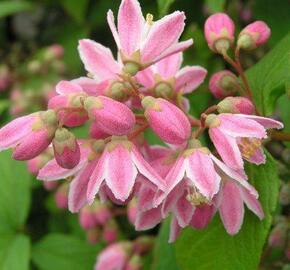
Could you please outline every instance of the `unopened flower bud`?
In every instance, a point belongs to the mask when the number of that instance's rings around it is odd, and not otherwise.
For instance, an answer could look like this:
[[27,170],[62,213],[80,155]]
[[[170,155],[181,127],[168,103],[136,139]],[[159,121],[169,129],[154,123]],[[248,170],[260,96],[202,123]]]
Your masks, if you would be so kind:
[[105,132],[99,127],[98,123],[94,121],[94,122],[91,123],[89,130],[90,137],[96,139],[104,139],[108,137],[109,136],[111,136]]
[[209,83],[209,88],[211,92],[215,97],[220,99],[235,94],[239,89],[239,82],[236,76],[232,72],[225,70],[216,73],[211,76]]
[[47,191],[51,191],[57,188],[59,184],[59,181],[45,181],[43,182],[43,186]]
[[87,241],[91,244],[95,244],[99,242],[101,234],[100,228],[96,227],[89,229],[86,231],[86,235]]
[[234,40],[234,36],[235,26],[233,22],[229,16],[223,13],[217,13],[212,15],[206,20],[204,28],[205,35],[209,48],[215,52],[220,53],[226,52],[232,44]]
[[118,236],[118,227],[115,221],[116,220],[111,219],[105,224],[103,229],[102,238],[108,243],[112,243],[116,241]]
[[113,99],[119,101],[126,101],[128,98],[129,97],[128,92],[130,92],[130,85],[124,82],[116,81],[117,82],[113,82],[107,92],[107,95]]
[[148,121],[150,126],[157,135],[163,140],[168,143],[178,145],[184,143],[190,136],[191,130],[191,126],[189,121],[185,114],[176,106],[164,99],[160,98],[154,98],[150,96],[146,96],[142,101],[142,105],[145,111],[145,115]]
[[170,84],[169,84],[165,82],[160,82],[162,83],[159,83],[155,86],[154,91],[157,97],[167,98],[170,99],[173,95],[174,92],[173,89]]
[[142,268],[142,261],[141,257],[137,254],[134,254],[130,259],[127,264],[125,268],[125,270],[141,270]]
[[218,105],[218,109],[217,109],[219,113],[224,113],[243,114],[253,114],[255,111],[254,105],[252,103],[248,98],[242,97],[228,97],[219,102]]
[[96,220],[98,224],[103,225],[112,217],[112,214],[107,204],[101,203],[97,201],[94,204],[94,211]]
[[127,215],[129,222],[133,225],[135,224],[135,220],[137,215],[137,201],[136,199],[132,199],[127,206]]
[[62,46],[58,44],[53,44],[55,45],[52,45],[46,49],[44,56],[45,60],[49,61],[54,59],[58,59],[62,57],[64,53],[64,48]]
[[278,222],[272,230],[269,237],[268,242],[270,246],[275,247],[283,248],[286,242],[287,238],[287,232],[289,225],[287,219],[283,218]]
[[32,159],[27,161],[27,164],[28,170],[32,175],[37,176],[37,175],[39,171],[51,158],[51,156],[46,153],[43,153]]
[[270,29],[265,22],[261,21],[257,21],[248,25],[243,29],[239,35],[237,43],[238,47],[245,50],[251,50],[256,48],[266,43],[269,38],[271,34],[271,30]]
[[134,126],[135,122],[135,117],[132,111],[125,105],[119,102],[107,97],[103,96],[99,96],[97,97],[89,97],[85,99],[84,105],[90,117],[95,120],[100,128],[105,132],[111,135],[126,135],[131,131]]
[[140,72],[140,65],[138,63],[134,62],[126,62],[125,64],[124,62],[123,72],[132,76],[135,76],[136,75],[139,70]]
[[86,230],[95,227],[97,224],[97,222],[95,218],[94,208],[91,206],[88,205],[84,207],[80,210],[79,218],[79,222],[82,228]]
[[150,236],[139,236],[134,242],[133,248],[135,253],[141,255],[151,250],[154,245],[155,239],[154,237]]
[[60,185],[55,194],[55,201],[58,208],[65,209],[68,207],[68,183],[63,183],[65,184]]
[[58,128],[55,133],[55,136],[53,140],[54,155],[57,162],[60,166],[64,168],[71,169],[73,168],[79,163],[80,159],[80,149],[75,137],[73,133],[69,132],[66,128]]

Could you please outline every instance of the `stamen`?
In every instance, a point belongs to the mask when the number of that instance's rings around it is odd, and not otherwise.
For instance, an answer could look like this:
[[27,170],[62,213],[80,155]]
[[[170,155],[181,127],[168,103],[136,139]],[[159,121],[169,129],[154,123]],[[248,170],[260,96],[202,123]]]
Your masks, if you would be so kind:
[[187,189],[188,195],[187,193],[186,199],[194,206],[198,206],[206,204],[211,204],[211,201],[209,200],[200,193],[196,188],[197,187],[192,187]]
[[262,143],[260,139],[252,138],[241,138],[239,142],[239,148],[244,158],[249,160],[255,153],[258,148],[260,148]]
[[151,27],[153,25],[153,21],[154,17],[152,14],[148,13],[146,16],[146,21]]

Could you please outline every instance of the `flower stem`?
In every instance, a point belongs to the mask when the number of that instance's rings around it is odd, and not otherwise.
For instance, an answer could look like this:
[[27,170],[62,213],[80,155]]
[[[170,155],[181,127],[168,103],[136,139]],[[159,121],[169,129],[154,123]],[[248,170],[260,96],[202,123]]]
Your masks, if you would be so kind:
[[269,133],[269,137],[270,135],[271,139],[281,141],[290,141],[290,133],[283,132],[274,130],[272,130]]
[[146,123],[145,124],[137,129],[128,136],[129,140],[131,140],[136,137],[144,131],[150,126],[148,125],[150,124]]

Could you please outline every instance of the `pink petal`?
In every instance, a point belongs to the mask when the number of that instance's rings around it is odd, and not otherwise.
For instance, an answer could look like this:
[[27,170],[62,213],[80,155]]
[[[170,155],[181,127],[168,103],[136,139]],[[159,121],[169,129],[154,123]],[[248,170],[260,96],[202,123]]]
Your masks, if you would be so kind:
[[241,174],[233,170],[227,166],[222,162],[218,159],[212,155],[211,156],[210,154],[211,158],[218,167],[220,169],[231,179],[236,181],[239,184],[248,190],[251,194],[257,198],[258,197],[258,193],[254,187],[250,185],[248,181],[247,182],[247,178],[246,174],[241,175]]
[[181,65],[183,59],[182,54],[183,53],[176,53],[157,62],[156,65],[157,70],[161,77],[165,79],[172,77],[174,77],[178,71]]
[[229,166],[234,169],[239,169],[243,168],[243,164],[242,156],[239,149],[235,138],[229,136],[224,134],[219,128],[210,128],[209,131],[209,135],[216,149],[224,162]]
[[83,92],[81,87],[78,85],[72,82],[63,80],[56,85],[56,91],[58,94],[65,95],[73,94],[77,93],[81,93]]
[[183,51],[190,47],[193,43],[193,40],[191,39],[185,41],[176,43],[171,46],[158,56],[156,57],[152,63],[156,63],[161,60],[172,55]]
[[88,185],[87,190],[87,195],[88,203],[91,204],[93,203],[95,196],[98,193],[102,183],[106,176],[107,170],[108,164],[107,166],[108,158],[108,153],[106,150],[101,156],[94,170],[91,175]]
[[264,212],[260,203],[256,197],[251,194],[246,190],[242,188],[241,189],[241,194],[244,201],[244,202],[250,210],[262,220],[264,217]]
[[219,175],[215,172],[214,164],[209,155],[205,154],[200,151],[196,150],[195,152],[186,159],[187,160],[186,173],[188,177],[202,194],[207,198],[212,199],[214,195],[218,192],[220,183],[220,179]]
[[199,66],[186,66],[179,71],[176,76],[176,82],[175,86],[177,91],[181,91],[184,93],[190,93],[198,87],[204,80],[207,74],[207,70]]
[[243,200],[242,199],[239,188],[234,183],[230,181],[226,181],[223,188],[222,195],[223,196],[219,211],[220,212],[220,216],[227,232],[232,235],[237,234],[240,229],[243,222],[244,212]]
[[23,116],[15,119],[0,129],[0,151],[15,146],[18,142],[20,140],[31,132],[31,126],[35,120],[36,116],[32,114],[32,115]]
[[113,14],[112,10],[109,10],[107,13],[107,21],[113,36],[115,41],[118,48],[119,49],[121,49],[120,41],[118,33],[116,28],[114,15]]
[[186,198],[186,192],[184,192],[183,196],[181,196],[177,202],[174,207],[173,212],[177,220],[180,227],[186,227],[190,222],[192,218],[195,208],[191,204]]
[[269,118],[253,115],[236,114],[238,115],[236,116],[242,117],[244,118],[253,120],[257,122],[265,128],[267,129],[272,128],[280,129],[284,127],[283,123],[280,122],[276,120]]
[[266,163],[266,158],[263,150],[261,146],[260,148],[257,148],[253,155],[251,157],[249,161],[249,162],[253,163],[257,165],[264,164]]
[[221,114],[217,117],[221,120],[221,123],[219,127],[218,127],[220,130],[233,137],[248,137],[263,138],[267,137],[267,135],[264,127],[255,121],[241,117],[238,116],[234,114]]
[[73,83],[77,84],[82,88],[84,92],[91,96],[95,96],[104,95],[105,91],[109,86],[110,82],[107,80],[101,81],[99,82],[93,79],[92,79],[85,77],[81,77],[70,81]]
[[158,206],[160,207],[150,209],[150,210],[142,212],[138,212],[137,215],[135,222],[135,228],[137,231],[146,230],[150,229],[154,227],[161,222],[162,219],[161,214],[161,206]]
[[108,157],[108,173],[106,179],[106,183],[116,198],[124,202],[129,196],[133,188],[137,174],[137,170],[132,161],[128,150],[124,148],[124,146],[120,144],[113,150],[109,152]]
[[158,189],[165,190],[165,184],[163,180],[155,171],[150,165],[141,155],[135,146],[134,148],[133,146],[131,153],[131,158],[133,162],[137,168],[140,174],[141,174],[146,177],[149,181],[156,185]]
[[145,23],[139,2],[136,0],[123,0],[120,6],[118,16],[118,30],[122,52],[129,56],[138,49],[141,39],[143,27]]
[[[139,72],[135,75],[135,77],[139,84],[140,84],[147,90],[151,88],[155,85],[154,73],[153,72],[152,67],[149,67]],[[145,90],[143,89],[141,88],[141,90]]]
[[155,196],[156,192],[156,186],[151,184],[144,176],[140,175],[139,177],[138,175],[138,181],[140,181],[142,183],[140,188],[138,192],[137,199],[138,197],[137,203],[137,207],[138,211],[145,211],[151,209],[153,206],[153,200]]
[[141,58],[142,62],[149,63],[147,62],[152,62],[163,52],[176,42],[179,38],[184,29],[184,25],[185,16],[183,12],[176,11],[176,12],[166,16],[154,23],[141,49]]
[[177,219],[173,217],[171,221],[170,230],[169,241],[167,242],[171,243],[175,242],[180,233],[182,229],[179,225]]
[[114,59],[110,49],[107,48],[100,44],[88,39],[79,40],[79,44],[78,48],[81,59],[85,66],[86,70],[99,78],[103,80],[114,78],[116,74],[120,72],[120,67],[118,63]]
[[213,216],[215,212],[215,209],[213,205],[209,205],[205,204],[198,207],[196,207],[195,211],[192,217],[192,219],[190,223],[191,226],[196,229],[202,229],[206,227],[209,223]]

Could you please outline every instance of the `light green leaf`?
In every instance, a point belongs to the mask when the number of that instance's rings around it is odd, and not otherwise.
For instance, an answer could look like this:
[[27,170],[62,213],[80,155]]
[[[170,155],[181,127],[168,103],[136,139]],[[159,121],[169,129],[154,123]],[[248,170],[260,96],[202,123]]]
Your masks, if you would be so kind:
[[22,234],[14,235],[4,234],[6,235],[0,235],[0,270],[29,270],[30,252],[30,241],[28,237]]
[[247,165],[247,173],[251,183],[256,187],[259,192],[261,201],[265,214],[265,218],[262,222],[253,214],[247,210],[242,228],[236,236],[231,236],[226,233],[220,220],[217,216],[209,226],[205,229],[200,231],[189,228],[183,232],[177,241],[175,248],[177,261],[182,270],[190,270],[194,269],[203,270],[252,270],[257,269],[264,244],[270,228],[272,220],[272,214],[275,209],[277,201],[279,186],[279,182],[276,165],[274,159],[267,153],[267,163],[261,166],[251,165]]
[[10,230],[11,231],[21,230],[26,220],[28,214],[30,203],[30,189],[31,179],[24,162],[14,161],[11,157],[11,151],[5,151],[0,153],[0,220],[0,232],[6,231]]
[[34,7],[32,3],[21,1],[4,1],[0,2],[0,18],[2,18],[6,16],[12,15],[16,13],[25,11],[32,10]]
[[157,0],[158,8],[159,12],[159,16],[161,17],[165,15],[169,12],[170,6],[176,1],[174,0]]
[[170,220],[168,217],[167,220],[163,222],[158,235],[154,249],[154,257],[152,266],[152,270],[164,270],[162,269],[171,270],[178,270],[180,269],[177,265],[176,259],[174,251],[174,247],[173,245],[168,243],[169,236]]
[[101,247],[98,245],[93,246],[75,237],[66,235],[58,234],[51,234],[46,236],[39,242],[33,247],[32,258],[33,261],[37,266],[40,270],[62,270],[66,269],[73,270],[85,270],[92,269],[96,259],[97,254]]
[[224,11],[225,1],[226,0],[206,0],[205,2],[206,6],[211,14],[212,13],[220,12]]
[[280,41],[276,47],[271,51],[258,63],[247,71],[246,74],[253,92],[256,104],[263,115],[268,115],[272,113],[277,100],[285,91],[285,86],[287,81],[289,81],[290,67],[290,32],[284,39]]

